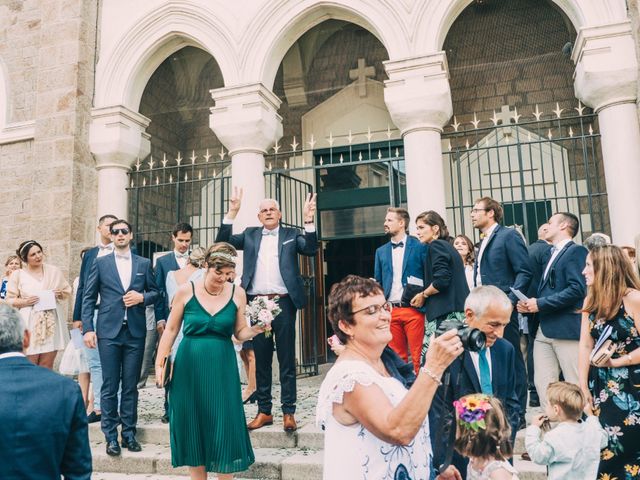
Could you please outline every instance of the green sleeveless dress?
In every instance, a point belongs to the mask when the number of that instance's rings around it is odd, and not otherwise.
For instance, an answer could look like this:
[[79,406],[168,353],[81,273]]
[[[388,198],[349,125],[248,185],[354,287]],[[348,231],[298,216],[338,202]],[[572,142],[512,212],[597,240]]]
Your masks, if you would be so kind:
[[197,299],[192,281],[194,294],[185,306],[183,320],[184,337],[177,350],[169,396],[170,438],[173,466],[204,466],[208,472],[231,473],[246,470],[255,460],[249,437],[241,396],[241,389],[234,348],[231,339],[238,309],[232,297],[225,306],[213,315],[209,314]]

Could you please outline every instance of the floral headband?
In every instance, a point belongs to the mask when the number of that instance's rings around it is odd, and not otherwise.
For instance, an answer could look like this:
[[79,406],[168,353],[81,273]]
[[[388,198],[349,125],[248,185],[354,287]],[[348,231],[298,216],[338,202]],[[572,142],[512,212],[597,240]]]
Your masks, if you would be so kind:
[[489,396],[482,394],[471,394],[453,402],[458,418],[460,425],[475,432],[479,431],[481,429],[486,429],[485,417],[488,410],[493,409],[489,402]]
[[231,255],[224,252],[214,252],[210,253],[209,258],[221,258],[234,263],[236,262],[236,257]]

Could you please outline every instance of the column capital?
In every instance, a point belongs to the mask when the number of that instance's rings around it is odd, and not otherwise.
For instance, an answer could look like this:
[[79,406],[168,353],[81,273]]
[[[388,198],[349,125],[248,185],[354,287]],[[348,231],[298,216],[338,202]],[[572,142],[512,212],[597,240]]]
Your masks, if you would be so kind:
[[96,166],[98,170],[106,168],[119,168],[128,171],[133,163],[138,158],[145,158],[150,152],[150,135],[145,131],[150,122],[148,118],[123,106],[112,106],[93,109],[91,113],[92,117],[89,136],[89,142],[90,148],[96,160]]
[[453,111],[447,61],[444,51],[429,55],[398,60],[390,60],[383,63],[389,79],[384,82],[384,96],[386,105],[395,124],[404,135],[415,130],[434,130],[440,132],[452,116]]
[[211,90],[211,95],[216,105],[211,108],[210,127],[219,139],[227,148],[231,154],[250,152],[264,154],[283,135],[282,118],[277,112],[281,102],[275,94],[260,83],[234,86]]
[[625,22],[582,28],[578,34],[571,58],[576,65],[574,76],[574,85],[576,96],[586,105],[598,111],[605,107],[617,104],[635,102],[637,95],[638,66],[632,29],[630,21]]

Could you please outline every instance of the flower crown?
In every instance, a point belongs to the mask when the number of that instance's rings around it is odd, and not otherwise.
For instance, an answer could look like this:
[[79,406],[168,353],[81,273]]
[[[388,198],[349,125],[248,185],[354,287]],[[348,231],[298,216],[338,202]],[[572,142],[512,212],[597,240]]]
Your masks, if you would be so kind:
[[236,257],[224,252],[213,252],[209,254],[209,258],[213,259],[214,258],[221,258],[228,261],[235,263],[236,261]]
[[493,409],[489,402],[489,396],[484,394],[471,394],[453,402],[460,425],[475,432],[481,429],[486,429],[485,417],[487,411]]

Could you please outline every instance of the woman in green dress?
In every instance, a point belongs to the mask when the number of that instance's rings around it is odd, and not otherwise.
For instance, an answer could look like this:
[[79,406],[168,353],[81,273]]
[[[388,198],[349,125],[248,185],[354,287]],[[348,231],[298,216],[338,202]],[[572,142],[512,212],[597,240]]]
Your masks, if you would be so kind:
[[157,381],[161,386],[163,378],[162,366],[182,325],[184,337],[176,353],[169,395],[170,440],[173,466],[189,466],[191,478],[195,480],[207,479],[207,472],[216,472],[220,480],[231,479],[232,473],[246,470],[255,460],[249,437],[242,403],[240,381],[231,336],[235,334],[238,340],[247,341],[264,330],[259,326],[248,327],[245,317],[246,297],[243,289],[227,281],[235,270],[236,251],[231,245],[222,243],[212,246],[205,259],[207,269],[203,280],[186,284],[180,287],[174,298],[166,329],[161,339],[156,362]]

